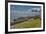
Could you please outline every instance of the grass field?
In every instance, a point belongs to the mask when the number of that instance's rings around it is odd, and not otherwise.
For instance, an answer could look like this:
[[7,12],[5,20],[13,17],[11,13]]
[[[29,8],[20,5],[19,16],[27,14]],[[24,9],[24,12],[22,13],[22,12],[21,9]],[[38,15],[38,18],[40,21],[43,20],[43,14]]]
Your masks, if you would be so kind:
[[39,17],[38,19],[32,19],[34,20],[28,19],[30,20],[17,24],[15,24],[15,28],[38,28],[42,25],[41,24]]
[[36,17],[35,18],[27,19],[29,20],[19,23],[15,24],[10,28],[18,28],[16,29],[21,28],[40,28],[41,26],[41,19]]

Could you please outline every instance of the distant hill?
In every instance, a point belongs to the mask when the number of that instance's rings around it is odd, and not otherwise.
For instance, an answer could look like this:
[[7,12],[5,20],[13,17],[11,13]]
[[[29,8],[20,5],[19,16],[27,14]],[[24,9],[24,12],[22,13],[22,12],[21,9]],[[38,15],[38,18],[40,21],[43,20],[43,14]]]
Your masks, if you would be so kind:
[[33,19],[34,20],[30,19],[28,19],[28,20],[17,24],[13,24],[10,28],[12,29],[15,28],[13,29],[17,28],[15,29],[24,28],[37,28],[41,27],[41,22],[40,18],[35,19],[37,18]]
[[39,14],[38,16],[31,17],[31,16],[24,17],[20,17],[16,19],[13,20],[13,22],[11,22],[11,25],[23,22],[28,20],[32,18],[35,19],[40,18]]

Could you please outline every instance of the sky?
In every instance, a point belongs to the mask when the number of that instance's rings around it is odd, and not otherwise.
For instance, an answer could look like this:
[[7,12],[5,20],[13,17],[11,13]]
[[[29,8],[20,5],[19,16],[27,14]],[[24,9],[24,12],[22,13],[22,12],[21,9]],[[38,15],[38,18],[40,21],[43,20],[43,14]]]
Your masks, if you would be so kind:
[[[41,8],[41,6],[32,6],[20,5],[10,5],[10,16],[11,20],[16,19],[20,17],[32,16],[40,15],[40,12],[39,12]],[[37,10],[37,12],[34,11],[33,13],[32,10]]]

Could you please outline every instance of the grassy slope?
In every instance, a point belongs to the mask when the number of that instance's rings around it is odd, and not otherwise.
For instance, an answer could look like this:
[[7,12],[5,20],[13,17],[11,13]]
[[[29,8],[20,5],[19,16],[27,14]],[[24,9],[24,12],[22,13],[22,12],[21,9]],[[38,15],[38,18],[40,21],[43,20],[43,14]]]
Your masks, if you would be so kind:
[[17,24],[15,24],[15,27],[18,28],[31,28],[40,27],[40,23],[41,25],[40,20],[39,18],[37,19],[35,19],[31,21],[31,19],[30,19],[27,21]]

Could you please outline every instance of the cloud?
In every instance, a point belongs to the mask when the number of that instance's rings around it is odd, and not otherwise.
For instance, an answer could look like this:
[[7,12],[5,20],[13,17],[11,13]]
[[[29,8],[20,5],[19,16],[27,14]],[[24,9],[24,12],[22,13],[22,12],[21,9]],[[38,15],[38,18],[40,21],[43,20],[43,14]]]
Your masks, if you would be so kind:
[[32,11],[31,7],[30,9],[26,10],[28,11]]
[[32,8],[32,10],[35,10],[40,11],[40,8]]

